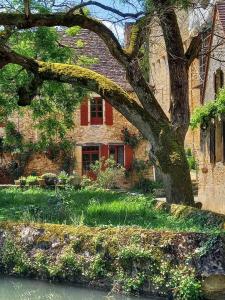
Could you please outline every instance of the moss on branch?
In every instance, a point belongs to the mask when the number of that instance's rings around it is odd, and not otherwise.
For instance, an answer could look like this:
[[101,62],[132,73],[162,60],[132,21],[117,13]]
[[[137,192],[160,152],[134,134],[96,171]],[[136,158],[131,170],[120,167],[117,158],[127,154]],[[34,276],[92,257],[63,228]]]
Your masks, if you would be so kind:
[[79,66],[57,63],[52,63],[38,62],[39,68],[39,73],[45,76],[51,76],[56,79],[60,79],[62,81],[76,81],[76,79],[78,83],[85,83],[86,86],[91,89],[102,94],[116,93],[116,94],[124,97],[128,99],[133,100],[126,91],[122,89],[119,85],[114,82],[106,77],[93,71]]

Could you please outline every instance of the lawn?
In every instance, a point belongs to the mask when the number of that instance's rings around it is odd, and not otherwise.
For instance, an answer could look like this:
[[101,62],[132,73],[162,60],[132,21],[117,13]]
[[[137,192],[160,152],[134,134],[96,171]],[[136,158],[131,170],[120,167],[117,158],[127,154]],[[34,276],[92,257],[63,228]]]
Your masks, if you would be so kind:
[[132,226],[136,225],[144,228],[159,229],[178,231],[214,231],[219,228],[214,224],[210,224],[206,227],[207,217],[197,216],[186,218],[179,218],[167,213],[155,209],[152,195],[138,195],[127,193],[119,193],[111,191],[97,190],[47,190],[34,188],[23,190],[16,188],[10,189],[4,189],[0,190],[0,221],[10,220],[17,221],[29,221],[68,224],[77,225],[100,226]]

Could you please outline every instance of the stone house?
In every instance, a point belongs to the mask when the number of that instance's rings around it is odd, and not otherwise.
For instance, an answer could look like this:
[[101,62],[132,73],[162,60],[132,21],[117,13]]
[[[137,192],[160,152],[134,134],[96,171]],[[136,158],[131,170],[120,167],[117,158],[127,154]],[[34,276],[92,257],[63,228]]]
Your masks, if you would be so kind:
[[[201,129],[201,147],[199,153],[199,201],[203,203],[203,207],[218,212],[225,213],[225,168],[224,164],[225,160],[225,124],[224,117],[222,115],[216,119],[211,121],[210,127]],[[204,104],[214,100],[219,91],[224,85],[225,61],[225,1],[219,1],[215,7],[213,17],[209,49],[207,57],[205,78],[203,86],[202,99],[202,103]]]
[[[74,112],[74,128],[68,133],[68,137],[76,141],[76,145],[73,152],[75,163],[74,171],[81,176],[89,173],[91,163],[102,158],[112,157],[117,162],[125,167],[130,176],[119,180],[122,187],[129,187],[137,181],[137,175],[133,167],[133,161],[149,161],[149,144],[142,139],[134,150],[129,144],[124,142],[123,130],[126,129],[131,134],[138,136],[139,132],[118,112],[107,102],[107,99],[102,99],[99,95],[92,93],[88,98],[84,99],[79,108]],[[126,74],[122,67],[112,56],[102,40],[94,33],[82,29],[79,34],[74,37],[68,36],[65,32],[61,32],[61,43],[74,48],[78,54],[96,58],[96,63],[92,64],[90,68],[104,75],[113,80],[124,88],[127,92],[132,93],[132,89],[126,80]],[[24,171],[24,175],[35,174],[40,175],[49,172],[60,173],[60,162],[51,160],[44,153],[35,153],[29,160]],[[17,130],[23,134],[27,140],[38,141],[38,134],[32,127],[29,109],[25,108],[26,113],[24,117],[14,116],[13,120],[17,127]],[[153,177],[153,171],[150,166],[146,171],[146,177],[152,179]],[[77,47],[77,41],[82,41],[82,47]],[[5,181],[0,175],[0,183]],[[2,134],[4,134],[4,128],[2,128]]]

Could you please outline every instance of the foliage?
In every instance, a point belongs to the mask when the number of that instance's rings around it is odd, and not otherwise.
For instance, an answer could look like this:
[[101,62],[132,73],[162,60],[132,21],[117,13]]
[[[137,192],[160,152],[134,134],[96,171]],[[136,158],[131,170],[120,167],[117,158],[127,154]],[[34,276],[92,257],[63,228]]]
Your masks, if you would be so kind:
[[[9,64],[0,70],[0,121],[4,121],[12,116],[18,116],[23,117],[27,115],[31,116],[31,122],[33,122],[33,128],[37,130],[39,138],[46,144],[47,140],[49,142],[62,140],[69,129],[73,128],[73,113],[87,92],[84,88],[68,84],[51,81],[46,81],[39,87],[37,95],[29,107],[29,109],[17,106],[19,100],[18,93],[24,86],[28,86],[34,78],[32,74],[21,67],[13,64]],[[75,61],[82,66],[88,66],[97,62],[95,58],[91,58],[87,56],[77,54],[73,49],[68,46],[61,44],[61,29],[57,28],[39,27],[38,28],[25,30],[14,30],[8,42],[8,44],[13,50],[22,55],[34,58],[44,62],[71,63]],[[52,3],[48,4],[34,0],[30,5],[38,12],[50,12],[52,9]],[[80,28],[76,26],[66,30],[66,33],[74,36],[79,33]],[[17,0],[12,3],[19,9],[23,10],[23,2]],[[81,41],[78,46],[82,48]]]
[[154,181],[143,177],[139,179],[139,180],[136,184],[134,188],[134,190],[139,190],[144,193],[153,193],[155,189],[159,189],[164,187],[163,186],[162,182],[158,181]]
[[192,116],[190,125],[193,129],[199,127],[197,126],[201,126],[202,129],[206,129],[209,125],[211,121],[211,120],[224,114],[225,112],[225,89],[221,89],[215,101],[211,101],[207,103],[200,107],[196,108]]
[[93,164],[91,166],[91,171],[96,179],[94,180],[89,179],[85,177],[83,178],[82,185],[83,187],[88,186],[104,188],[108,189],[112,188],[116,188],[119,180],[124,177],[125,170],[122,166],[118,165],[113,159],[110,158],[106,160],[105,159],[101,159]]
[[38,184],[38,177],[37,176],[33,176],[31,175],[27,177],[26,180],[26,184],[30,186],[33,186]]
[[56,174],[52,173],[46,173],[42,175],[41,178],[43,178],[45,180],[45,184],[48,186],[55,186],[58,182],[58,178]]
[[194,155],[192,153],[191,149],[187,149],[186,151],[186,155],[188,163],[190,170],[197,170],[198,165]]
[[137,147],[140,142],[143,138],[139,133],[139,135],[134,133],[132,133],[127,129],[129,128],[123,128],[122,133],[122,140],[123,140],[125,144],[130,145],[133,149]]
[[184,268],[180,270],[180,269],[175,270],[172,277],[171,284],[174,290],[174,293],[175,299],[192,300],[196,300],[201,299],[201,294],[202,296],[201,289],[201,284],[199,280],[197,279],[195,274],[193,270],[189,267],[184,267]]

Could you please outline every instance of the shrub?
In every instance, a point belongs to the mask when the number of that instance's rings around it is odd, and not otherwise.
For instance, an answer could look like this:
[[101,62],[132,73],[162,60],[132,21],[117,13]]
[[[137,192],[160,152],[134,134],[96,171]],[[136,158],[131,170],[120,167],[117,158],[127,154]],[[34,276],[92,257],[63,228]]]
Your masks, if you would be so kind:
[[41,178],[43,178],[45,180],[45,184],[48,186],[54,186],[58,183],[58,179],[56,174],[52,173],[46,173],[42,175]]
[[27,177],[26,180],[26,184],[29,186],[33,186],[38,185],[38,177],[37,176],[33,176],[31,175]]
[[125,172],[125,170],[122,166],[117,164],[113,159],[110,158],[106,160],[103,159],[99,161],[96,161],[95,164],[91,165],[91,171],[95,174],[96,178],[95,185],[102,188],[106,188],[108,189],[117,187],[117,184],[120,178],[124,176]]
[[21,187],[25,186],[26,184],[26,177],[20,177],[19,179],[19,183]]
[[134,188],[139,190],[143,192],[144,193],[153,193],[155,189],[159,189],[164,187],[163,186],[162,182],[158,181],[154,181],[147,178],[141,178],[137,184],[136,184]]
[[69,180],[70,176],[64,171],[61,171],[59,175],[58,176],[58,182],[62,184],[67,184]]
[[196,170],[198,165],[197,166],[197,162],[195,158],[195,157],[192,152],[191,149],[188,148],[186,151],[186,155],[190,171],[191,170]]

